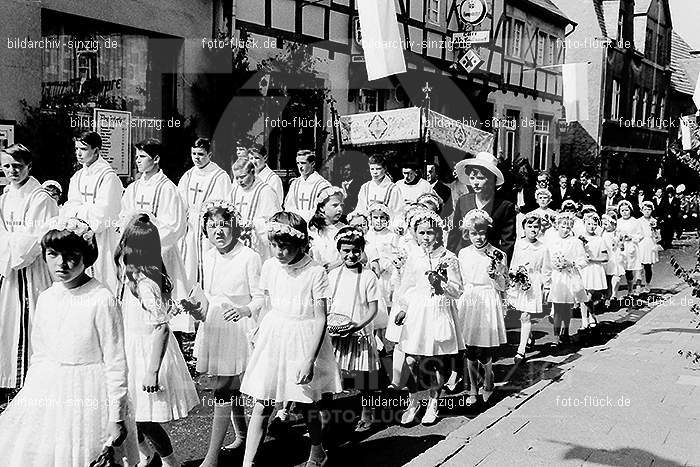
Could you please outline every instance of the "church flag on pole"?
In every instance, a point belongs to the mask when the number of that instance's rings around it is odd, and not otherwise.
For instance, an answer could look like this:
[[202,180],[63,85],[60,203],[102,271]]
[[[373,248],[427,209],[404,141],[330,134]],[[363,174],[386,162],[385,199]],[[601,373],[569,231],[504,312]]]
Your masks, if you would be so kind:
[[406,67],[396,13],[394,0],[358,0],[357,5],[359,13],[362,42],[368,78],[371,81],[391,75],[406,72]]

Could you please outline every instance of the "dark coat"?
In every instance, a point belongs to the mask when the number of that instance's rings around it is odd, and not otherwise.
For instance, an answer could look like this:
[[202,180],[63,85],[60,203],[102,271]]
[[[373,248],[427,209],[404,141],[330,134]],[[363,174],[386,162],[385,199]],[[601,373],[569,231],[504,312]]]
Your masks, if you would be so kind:
[[582,204],[587,204],[592,205],[596,207],[600,200],[600,192],[598,187],[592,184],[590,184],[585,187],[580,187],[578,193],[578,202]]
[[441,217],[445,218],[452,214],[453,210],[453,203],[451,197],[452,193],[450,188],[445,184],[438,180],[433,187],[433,189],[438,196],[442,199],[444,205],[441,214],[440,212]]
[[[509,262],[512,256],[516,237],[516,216],[514,204],[502,198],[497,194],[494,200],[482,208],[493,218],[493,225],[488,237],[489,242],[493,246],[503,251],[507,256]],[[469,239],[464,239],[460,228],[462,220],[469,211],[477,207],[474,193],[467,193],[460,197],[456,204],[453,225],[448,235],[447,248],[457,255],[461,249],[470,245]]]
[[552,195],[552,201],[549,207],[555,210],[559,210],[563,201],[571,199],[572,200],[577,200],[577,190],[573,189],[569,184],[563,196],[562,196],[560,188],[558,184],[550,189]]

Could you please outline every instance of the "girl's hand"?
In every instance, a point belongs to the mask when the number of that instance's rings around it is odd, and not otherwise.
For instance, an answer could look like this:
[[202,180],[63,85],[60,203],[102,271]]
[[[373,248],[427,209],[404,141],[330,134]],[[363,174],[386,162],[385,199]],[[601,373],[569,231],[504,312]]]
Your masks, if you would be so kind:
[[404,311],[400,311],[396,314],[395,319],[395,324],[400,326],[401,325],[404,323],[406,315],[406,312]]
[[248,306],[242,307],[235,307],[231,309],[224,311],[223,316],[226,321],[231,321],[236,322],[244,317],[250,317],[252,314]]
[[160,389],[158,383],[158,372],[147,372],[142,382],[142,388],[145,392],[150,393],[155,393]]
[[313,365],[314,367],[313,361],[309,362],[302,362],[297,371],[296,380],[296,384],[306,384],[310,383],[313,378]]
[[108,432],[107,436],[108,442],[111,446],[118,447],[123,443],[126,438],[128,431],[123,420],[118,422],[114,422],[109,424]]
[[337,335],[343,337],[348,336],[362,329],[358,324],[359,323],[351,322],[349,327],[347,329],[341,330]]

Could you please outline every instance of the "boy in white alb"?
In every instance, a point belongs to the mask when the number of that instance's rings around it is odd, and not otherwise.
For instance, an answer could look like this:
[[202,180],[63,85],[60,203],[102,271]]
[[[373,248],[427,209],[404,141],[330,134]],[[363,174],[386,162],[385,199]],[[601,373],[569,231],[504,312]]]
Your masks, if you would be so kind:
[[[159,139],[149,139],[136,144],[136,164],[141,177],[126,188],[122,201],[122,210],[120,214],[120,225],[125,226],[136,213],[147,212],[160,234],[163,262],[173,284],[172,298],[177,301],[187,297],[191,289],[191,284],[186,275],[179,244],[186,231],[187,221],[184,204],[174,183],[166,177],[159,166],[162,148]],[[170,320],[170,327],[173,331],[194,332],[194,321],[190,316],[183,313]]]
[[204,138],[198,138],[193,144],[191,150],[191,157],[195,165],[183,175],[178,184],[178,191],[184,203],[187,214],[187,223],[186,232],[180,244],[186,273],[189,281],[193,283],[197,282],[201,284],[202,276],[202,262],[203,254],[211,248],[209,242],[204,239],[199,225],[201,205],[208,199],[225,199],[231,191],[231,181],[227,173],[211,159],[212,155],[210,139]]
[[248,151],[248,159],[254,164],[257,178],[264,183],[271,187],[277,196],[279,206],[284,200],[284,196],[282,180],[267,164],[268,157],[265,147],[261,145],[255,144]]
[[301,150],[297,152],[296,163],[301,177],[293,179],[290,184],[289,191],[284,201],[284,210],[299,214],[307,223],[316,211],[318,193],[323,189],[332,185],[328,181],[315,171],[315,166],[316,156],[311,150]]
[[270,257],[270,249],[265,224],[270,217],[281,210],[277,196],[271,187],[256,177],[254,163],[245,159],[238,159],[232,166],[234,184],[229,197],[241,217],[244,234],[243,240],[260,255],[263,261]]
[[121,204],[123,186],[115,171],[108,162],[99,156],[101,145],[101,138],[97,132],[85,131],[75,138],[75,146],[76,158],[83,167],[71,177],[68,191],[67,202],[61,207],[60,215],[63,219],[76,217],[88,223],[95,233],[98,247],[98,258],[94,265],[87,272],[97,279],[115,294],[119,285],[113,256],[119,237],[116,231]]
[[402,172],[404,178],[395,183],[396,187],[400,191],[403,204],[402,210],[411,203],[415,203],[420,196],[425,193],[433,192],[431,185],[427,180],[420,178],[416,166],[412,164],[407,163],[403,165]]
[[[392,182],[386,171],[386,159],[378,154],[370,157],[368,162],[371,180],[363,184],[359,189],[357,206],[354,211],[368,212],[370,205],[377,203],[383,203],[388,209],[390,218],[394,219],[401,214],[403,207],[403,201],[401,193],[396,184]],[[352,208],[348,206],[345,208]]]

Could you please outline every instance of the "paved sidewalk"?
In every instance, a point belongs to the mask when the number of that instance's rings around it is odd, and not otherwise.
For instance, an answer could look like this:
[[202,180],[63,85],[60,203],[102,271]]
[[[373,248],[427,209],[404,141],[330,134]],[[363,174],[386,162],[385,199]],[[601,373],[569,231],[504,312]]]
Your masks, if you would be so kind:
[[605,346],[580,349],[581,359],[559,366],[557,374],[507,398],[453,432],[443,441],[411,461],[408,466],[550,466],[554,465],[667,466],[700,466],[700,366],[678,355],[680,349],[700,351],[700,330],[691,322],[694,316],[689,310],[689,304],[700,302],[686,289],[659,305]]

